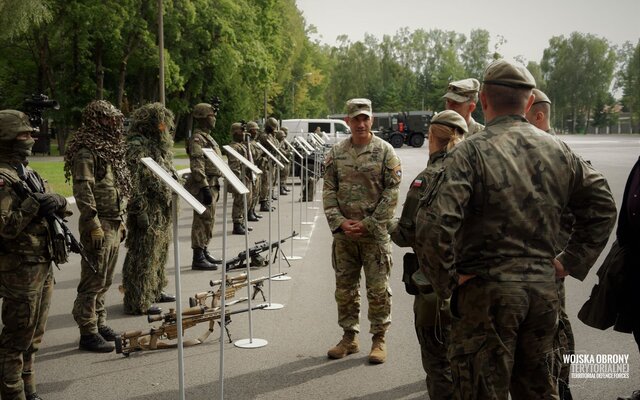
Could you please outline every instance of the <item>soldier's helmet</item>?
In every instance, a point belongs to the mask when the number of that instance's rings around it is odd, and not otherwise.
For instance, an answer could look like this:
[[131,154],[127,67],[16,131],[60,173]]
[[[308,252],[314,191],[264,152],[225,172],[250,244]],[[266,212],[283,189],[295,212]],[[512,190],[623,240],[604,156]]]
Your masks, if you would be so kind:
[[284,139],[285,137],[286,136],[284,131],[282,130],[277,130],[275,134],[276,138],[280,141]]
[[289,131],[287,127],[283,126],[282,125],[281,129],[284,133],[285,137],[287,136]]
[[111,103],[105,100],[94,100],[85,107],[82,112],[82,120],[83,124],[88,125],[99,124],[103,118],[115,118],[115,121],[119,124],[123,124],[124,117],[120,110],[119,110]]
[[243,141],[244,137],[244,130],[242,124],[243,123],[236,122],[231,125],[230,133],[235,141]]
[[259,128],[258,124],[257,123],[253,121],[249,121],[246,125],[246,128],[248,131],[252,129],[258,130]]
[[20,111],[14,110],[2,110],[0,113],[0,141],[12,141],[20,134],[24,132],[32,132],[36,130],[30,125],[28,116]]
[[211,104],[205,103],[200,103],[196,105],[195,105],[192,112],[193,118],[200,119],[202,119],[206,118],[210,116],[215,116],[215,111]]
[[265,131],[270,132],[274,132],[278,130],[279,129],[279,125],[277,120],[275,118],[271,117],[268,117],[265,123]]

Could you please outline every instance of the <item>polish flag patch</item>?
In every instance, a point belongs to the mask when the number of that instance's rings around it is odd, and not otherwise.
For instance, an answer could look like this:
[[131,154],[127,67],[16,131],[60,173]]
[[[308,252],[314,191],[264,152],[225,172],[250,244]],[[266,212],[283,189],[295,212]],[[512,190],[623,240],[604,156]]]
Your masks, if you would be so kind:
[[422,185],[423,181],[421,179],[417,179],[412,182],[411,188],[420,188]]

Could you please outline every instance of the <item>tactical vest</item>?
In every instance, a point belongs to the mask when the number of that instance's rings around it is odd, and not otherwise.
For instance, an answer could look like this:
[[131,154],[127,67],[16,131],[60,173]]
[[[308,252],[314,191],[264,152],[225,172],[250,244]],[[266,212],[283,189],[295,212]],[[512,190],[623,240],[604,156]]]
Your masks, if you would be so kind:
[[[37,216],[34,216],[30,223],[14,238],[0,237],[0,259],[4,259],[7,256],[17,256],[16,262],[24,262],[39,263],[50,262],[52,251],[49,227],[45,219]],[[12,200],[12,212],[18,211],[22,203],[25,199],[20,197],[15,190],[12,189],[12,185],[22,182],[17,173],[9,164],[0,163],[0,178],[4,180],[5,186],[5,190],[10,193]]]

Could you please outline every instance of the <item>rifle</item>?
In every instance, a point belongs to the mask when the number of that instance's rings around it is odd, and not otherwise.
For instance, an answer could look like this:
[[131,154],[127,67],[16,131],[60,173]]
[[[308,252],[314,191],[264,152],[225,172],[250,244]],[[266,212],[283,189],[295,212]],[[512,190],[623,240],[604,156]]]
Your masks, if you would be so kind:
[[[63,243],[64,248],[58,249],[58,255],[70,251],[74,253],[79,254],[93,272],[97,273],[96,268],[84,249],[83,245],[77,240],[67,225],[65,220],[55,213],[46,217],[54,242],[58,239],[60,243]],[[45,193],[44,185],[36,174],[26,169],[24,165],[20,164],[15,168],[20,179],[20,183],[13,185],[14,190],[16,190],[21,197],[33,197],[32,193]],[[65,263],[69,260],[64,256],[60,259],[55,261],[56,265]]]
[[[225,300],[232,298],[235,296],[237,290],[249,285],[253,285],[254,291],[251,299],[255,299],[258,293],[262,294],[263,301],[266,301],[262,288],[265,280],[286,275],[286,273],[279,273],[271,276],[265,276],[247,281],[247,274],[242,274],[238,276],[226,279]],[[212,309],[219,307],[219,302],[222,296],[221,290],[222,280],[218,280],[216,281],[210,281],[210,286],[213,287],[219,286],[217,290],[211,290],[204,292],[197,293],[192,297],[189,298],[189,303],[190,307],[195,307],[199,306],[203,307],[207,307],[206,301],[211,297],[211,302],[208,307]]]
[[[178,346],[174,343],[167,343],[161,340],[165,338],[169,340],[173,340],[177,338],[177,316],[174,309],[170,309],[169,313],[162,315],[149,315],[148,318],[149,323],[163,321],[159,327],[153,327],[146,331],[128,331],[116,336],[115,345],[117,354],[122,354],[127,358],[132,352],[171,348]],[[182,328],[183,332],[187,329],[202,323],[209,323],[208,330],[196,339],[188,340],[183,342],[184,346],[191,346],[203,343],[214,330],[215,322],[221,319],[222,315],[220,308],[211,309],[205,306],[196,306],[188,309],[182,312]],[[231,343],[231,338],[227,326],[231,321],[230,316],[241,313],[248,312],[249,308],[225,312],[224,328]],[[268,304],[263,304],[250,308],[253,310],[266,308]],[[246,300],[246,298],[227,304],[232,305]],[[222,327],[222,323],[218,321],[218,324]]]
[[[251,265],[263,266],[264,262],[260,260],[260,254],[268,250],[272,252],[275,248],[274,262],[276,261],[280,248],[280,244],[284,243],[285,241],[299,235],[294,230],[291,235],[280,240],[275,241],[270,244],[265,240],[255,242],[255,246],[248,249],[248,252]],[[228,270],[246,267],[247,250],[243,250],[235,257],[226,261],[226,269]]]

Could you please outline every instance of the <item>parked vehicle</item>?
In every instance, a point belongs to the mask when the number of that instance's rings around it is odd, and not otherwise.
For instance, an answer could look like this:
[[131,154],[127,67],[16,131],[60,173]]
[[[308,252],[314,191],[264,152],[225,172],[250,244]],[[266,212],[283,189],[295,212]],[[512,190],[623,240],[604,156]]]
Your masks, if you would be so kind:
[[281,121],[281,126],[288,128],[289,134],[286,139],[290,141],[296,136],[302,136],[306,138],[308,133],[314,133],[318,127],[324,133],[323,137],[328,144],[332,145],[342,140],[351,134],[350,130],[344,120],[338,119],[286,119]]

